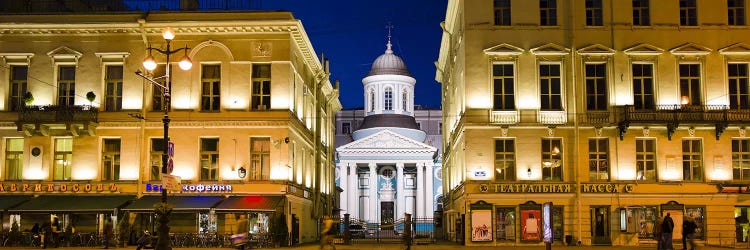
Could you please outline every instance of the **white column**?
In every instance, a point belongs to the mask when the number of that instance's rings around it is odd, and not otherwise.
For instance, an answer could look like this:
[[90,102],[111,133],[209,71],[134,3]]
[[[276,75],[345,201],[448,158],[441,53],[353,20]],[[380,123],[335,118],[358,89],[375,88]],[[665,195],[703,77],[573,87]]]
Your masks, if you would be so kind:
[[404,182],[403,173],[404,163],[396,163],[397,172],[396,175],[396,191],[397,191],[396,195],[397,199],[396,204],[396,213],[395,220],[402,219],[404,216],[406,204],[405,203]]
[[358,219],[362,219],[360,215],[360,209],[358,205],[360,199],[360,195],[358,179],[357,167],[356,163],[352,163],[347,167],[349,171],[347,177],[350,188],[345,191],[349,197],[347,211],[350,215],[350,216]]
[[422,217],[425,215],[423,214],[425,202],[424,192],[425,188],[424,183],[424,176],[423,165],[418,163],[417,168],[417,177],[416,175],[417,192],[416,196],[417,202],[416,212],[415,217]]
[[434,188],[433,181],[434,167],[432,162],[426,162],[425,181],[426,185],[425,196],[426,196],[425,203],[425,216],[432,217],[434,210]]
[[370,163],[369,166],[370,173],[369,178],[370,183],[369,184],[369,196],[368,219],[367,217],[368,222],[378,222],[377,218],[378,218],[377,214],[379,211],[377,201],[377,182],[378,178],[377,173],[377,167],[375,163]]
[[338,164],[339,174],[339,178],[340,186],[343,191],[340,196],[341,216],[343,219],[343,214],[347,213],[351,213],[349,206],[349,199],[351,199],[350,193],[349,176],[347,175],[349,168],[348,163],[341,162]]

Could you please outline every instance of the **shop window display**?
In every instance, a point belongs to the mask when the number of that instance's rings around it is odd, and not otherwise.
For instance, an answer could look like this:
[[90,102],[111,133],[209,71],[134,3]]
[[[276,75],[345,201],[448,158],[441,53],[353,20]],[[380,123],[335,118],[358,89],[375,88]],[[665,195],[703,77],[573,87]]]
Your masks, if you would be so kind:
[[695,230],[695,234],[694,239],[704,239],[705,223],[705,207],[686,207],[685,211],[685,215],[688,217],[692,218],[697,226]]
[[748,219],[748,212],[750,211],[750,207],[736,207],[734,210],[735,219],[736,237],[736,242],[748,242],[748,233],[750,229],[750,222]]
[[516,217],[515,213],[515,208],[496,208],[496,216],[495,214],[496,222],[496,233],[498,241],[515,241],[516,237],[515,219]]
[[654,225],[658,215],[656,206],[643,206],[641,207],[630,207],[624,208],[624,215],[620,217],[621,228],[623,232],[632,233],[637,233],[640,239],[652,239],[654,236]]

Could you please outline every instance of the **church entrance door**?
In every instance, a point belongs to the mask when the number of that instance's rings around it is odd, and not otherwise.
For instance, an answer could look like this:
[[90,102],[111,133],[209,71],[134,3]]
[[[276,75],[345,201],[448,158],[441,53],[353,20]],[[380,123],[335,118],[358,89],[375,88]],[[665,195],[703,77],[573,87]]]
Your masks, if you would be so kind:
[[394,222],[394,202],[381,202],[381,227],[385,229],[393,229],[392,226]]

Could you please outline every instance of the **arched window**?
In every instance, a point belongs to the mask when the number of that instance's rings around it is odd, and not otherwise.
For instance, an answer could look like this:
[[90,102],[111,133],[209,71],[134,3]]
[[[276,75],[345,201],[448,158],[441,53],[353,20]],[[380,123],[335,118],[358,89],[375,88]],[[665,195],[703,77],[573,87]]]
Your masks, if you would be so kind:
[[374,90],[370,90],[369,99],[370,99],[369,111],[372,112],[374,111],[375,107],[375,95]]
[[388,87],[385,89],[384,96],[384,110],[393,110],[393,97],[392,88]]
[[402,97],[402,107],[404,111],[409,111],[408,106],[408,92],[405,90],[403,90]]

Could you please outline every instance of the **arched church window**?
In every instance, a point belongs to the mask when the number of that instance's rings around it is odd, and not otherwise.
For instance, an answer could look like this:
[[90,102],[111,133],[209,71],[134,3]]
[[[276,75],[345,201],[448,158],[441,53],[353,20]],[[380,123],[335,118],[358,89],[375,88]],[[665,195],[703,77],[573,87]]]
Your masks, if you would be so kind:
[[374,90],[370,90],[369,98],[370,100],[369,111],[372,112],[374,111],[375,107],[375,95]]
[[409,111],[408,106],[408,93],[405,89],[402,94],[402,106],[404,111]]
[[392,88],[388,87],[385,89],[384,96],[384,110],[393,110],[393,93]]

